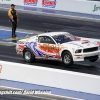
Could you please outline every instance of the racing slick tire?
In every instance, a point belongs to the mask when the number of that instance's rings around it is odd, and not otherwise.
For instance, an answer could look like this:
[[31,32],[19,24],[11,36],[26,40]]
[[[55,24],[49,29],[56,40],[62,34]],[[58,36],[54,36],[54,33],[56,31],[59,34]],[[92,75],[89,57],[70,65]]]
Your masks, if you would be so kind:
[[35,61],[35,57],[31,50],[27,49],[23,52],[23,57],[25,61],[25,62],[30,63],[34,62]]
[[93,59],[89,60],[90,62],[94,62],[98,60],[98,58]]
[[68,65],[69,66],[73,64],[73,59],[71,53],[67,51],[65,51],[62,55],[62,61],[65,66]]

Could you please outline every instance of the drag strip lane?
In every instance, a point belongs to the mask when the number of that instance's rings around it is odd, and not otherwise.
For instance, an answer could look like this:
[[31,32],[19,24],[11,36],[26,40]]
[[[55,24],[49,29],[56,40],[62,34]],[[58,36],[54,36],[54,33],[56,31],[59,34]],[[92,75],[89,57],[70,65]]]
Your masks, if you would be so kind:
[[[75,35],[80,36],[93,38],[97,38],[100,39],[100,33],[99,35],[100,29],[100,22],[94,22],[78,20],[65,18],[50,17],[48,16],[39,15],[19,12],[19,19],[20,19],[18,23],[18,28],[34,31],[34,30],[38,31],[43,32],[46,30],[53,31],[67,31]],[[69,70],[73,71],[86,73],[100,75],[100,60],[94,63],[92,63],[88,61],[76,63],[72,66],[70,68],[68,67],[64,68],[62,64],[54,61],[42,61],[38,60],[34,63],[31,64],[34,65],[48,67],[60,69]],[[8,46],[0,45],[0,60],[8,61],[12,62],[23,63],[28,64],[24,62],[23,58],[22,58],[17,55],[16,54],[15,50],[15,46]],[[7,15],[7,11],[0,10],[0,26],[12,27],[11,26],[9,22],[8,24],[8,19],[9,19]]]
[[[19,12],[19,19],[20,19],[18,23],[18,28],[29,30],[35,30],[43,32],[46,30],[53,31],[66,31],[70,32],[75,35],[79,36],[94,38],[100,38],[100,33],[99,35],[100,29],[100,22],[95,22],[85,21],[72,19],[64,18],[52,17],[41,15],[31,14],[30,12],[30,14]],[[0,9],[0,26],[2,26],[11,27],[10,23],[8,21],[7,11],[6,11],[2,9],[1,11]]]
[[[100,75],[100,65],[99,67],[100,63],[100,60],[96,61],[98,62],[92,63],[88,61],[76,63],[70,67],[66,66],[65,68],[62,63],[57,61],[52,61],[40,60],[36,60],[36,62],[32,63],[28,63],[31,65],[41,66],[50,68],[54,68],[58,69],[67,70],[78,72],[86,73],[91,74]],[[15,50],[15,46],[6,46],[0,45],[0,60],[5,61],[13,62],[25,64],[29,64],[25,62],[22,57],[21,57],[17,55]]]

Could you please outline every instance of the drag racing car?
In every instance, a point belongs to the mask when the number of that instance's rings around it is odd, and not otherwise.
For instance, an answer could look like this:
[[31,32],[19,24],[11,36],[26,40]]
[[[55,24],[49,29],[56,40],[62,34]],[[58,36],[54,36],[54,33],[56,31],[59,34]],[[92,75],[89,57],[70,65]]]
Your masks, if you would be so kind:
[[20,40],[17,42],[16,49],[17,54],[22,56],[26,62],[30,63],[35,61],[35,59],[39,59],[52,60],[56,60],[60,61],[64,63],[64,65],[71,65],[76,61],[80,61],[89,60],[90,62],[94,62],[98,60],[100,52],[100,47],[97,42],[99,41],[87,40],[83,38],[77,37],[67,32],[49,32],[47,33],[40,34],[24,39]]

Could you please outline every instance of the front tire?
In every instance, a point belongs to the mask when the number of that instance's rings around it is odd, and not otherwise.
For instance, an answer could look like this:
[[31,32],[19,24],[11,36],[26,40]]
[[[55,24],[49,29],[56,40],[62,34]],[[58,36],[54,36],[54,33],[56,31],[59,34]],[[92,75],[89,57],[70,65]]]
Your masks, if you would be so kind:
[[91,62],[95,62],[99,59],[97,58],[89,60]]
[[25,62],[29,63],[33,63],[31,62],[35,61],[35,57],[31,50],[27,49],[28,50],[25,50],[23,54],[23,59],[24,57]]
[[71,53],[67,51],[65,51],[62,55],[62,61],[64,65],[68,65],[68,66],[73,64],[73,59]]

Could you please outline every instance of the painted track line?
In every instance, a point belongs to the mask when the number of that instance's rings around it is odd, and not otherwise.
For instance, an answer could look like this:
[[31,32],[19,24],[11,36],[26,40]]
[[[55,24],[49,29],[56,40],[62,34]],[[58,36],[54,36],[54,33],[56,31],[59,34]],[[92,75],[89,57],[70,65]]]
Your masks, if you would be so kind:
[[[34,34],[34,33],[28,33],[29,32],[15,31],[20,33]],[[3,30],[3,31],[11,31],[12,30],[0,29],[0,30]],[[36,33],[35,34],[36,34]]]

